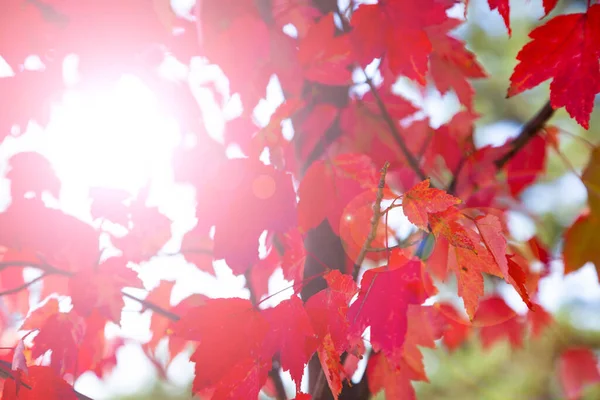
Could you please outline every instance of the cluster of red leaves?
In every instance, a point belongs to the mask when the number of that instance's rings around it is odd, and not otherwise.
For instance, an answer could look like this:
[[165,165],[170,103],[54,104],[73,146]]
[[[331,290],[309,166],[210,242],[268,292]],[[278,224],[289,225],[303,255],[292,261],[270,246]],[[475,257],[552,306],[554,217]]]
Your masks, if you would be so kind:
[[[165,106],[197,140],[193,148],[179,147],[174,163],[175,179],[197,189],[196,227],[183,238],[181,254],[201,270],[213,274],[213,260],[224,260],[235,275],[245,275],[252,299],[191,296],[174,306],[170,302],[174,282],[162,282],[141,301],[144,310],[152,310],[152,339],[143,345],[147,355],[161,369],[153,355],[160,341],[167,337],[171,358],[192,344],[195,369],[193,392],[215,399],[256,398],[261,390],[273,391],[280,369],[287,370],[298,387],[297,400],[324,395],[322,385],[310,383],[311,395],[299,392],[305,366],[316,353],[325,379],[335,399],[344,394],[359,358],[368,357],[366,376],[370,393],[385,390],[387,398],[415,399],[412,381],[427,381],[419,346],[433,348],[437,339],[453,350],[476,331],[485,348],[504,338],[519,348],[528,329],[535,339],[552,318],[535,302],[538,281],[545,274],[531,271],[521,248],[510,246],[503,216],[509,204],[544,171],[548,146],[556,147],[555,129],[547,128],[502,162],[513,146],[474,148],[473,80],[487,76],[475,56],[451,32],[463,22],[446,16],[458,0],[351,2],[352,7],[342,13],[335,1],[317,0],[255,2],[251,0],[200,1],[195,6],[195,21],[177,17],[166,0],[142,0],[87,2],[76,0],[5,0],[0,7],[0,55],[12,68],[15,76],[0,78],[0,138],[10,135],[15,124],[24,130],[27,121],[48,122],[51,102],[62,93],[62,59],[73,52],[80,57],[81,86],[102,84],[127,72],[137,74],[162,97]],[[0,290],[6,311],[26,317],[19,330],[35,334],[26,344],[20,340],[4,368],[3,399],[65,399],[81,397],[70,385],[88,369],[101,376],[113,367],[121,340],[108,341],[103,333],[108,323],[120,324],[124,287],[144,288],[132,266],[152,259],[171,237],[171,221],[155,207],[148,207],[146,190],[133,199],[128,193],[102,188],[90,190],[92,218],[103,222],[97,228],[44,204],[43,193],[59,197],[60,185],[47,160],[37,153],[21,153],[9,161],[12,203],[0,216]],[[550,99],[552,108],[562,107],[587,129],[595,95],[600,91],[600,6],[588,3],[586,12],[555,17],[530,33],[531,40],[521,51],[507,92],[512,97],[551,78]],[[244,114],[229,123],[224,145],[213,141],[203,129],[197,104],[189,86],[162,80],[154,71],[167,50],[183,62],[198,54],[219,66],[243,101]],[[583,178],[590,196],[590,210],[567,231],[564,254],[567,273],[590,261],[600,266],[594,240],[600,219],[598,198],[600,153],[596,150]],[[414,119],[419,109],[392,89],[399,75],[443,93],[453,91],[463,107],[450,121],[434,130],[426,119]],[[593,355],[588,349],[568,349],[559,358],[561,377],[568,398],[577,398],[584,384],[600,380]],[[410,223],[436,241],[430,257],[423,255],[422,245],[388,246],[395,233],[386,222],[392,210],[401,206]],[[249,121],[250,112],[266,94],[266,85],[275,74],[286,98],[262,129]],[[513,287],[530,309],[526,316],[516,315],[498,295],[484,296],[484,276],[500,277]],[[267,281],[278,267],[295,285],[295,295],[271,308],[262,308],[259,300],[269,293]],[[446,280],[453,271],[468,319],[447,303],[422,304],[438,291],[433,279]],[[30,311],[28,283],[24,281],[23,267],[32,266],[41,271],[43,303]],[[103,257],[100,238],[104,221],[122,226],[127,233],[109,238],[120,256]],[[488,0],[490,9],[499,11],[510,33],[509,0]],[[363,96],[351,95],[356,71],[364,74],[371,90]],[[326,284],[316,293],[299,296],[302,286],[321,276]],[[376,86],[363,68],[378,59],[382,83]],[[22,66],[27,55],[39,55],[44,70],[28,71]],[[546,251],[535,238],[528,243],[536,259],[547,263]],[[228,144],[237,144],[246,158],[227,158],[225,149]],[[295,129],[291,141],[283,135],[282,121],[291,120]],[[259,258],[259,237],[267,231],[267,257]],[[357,280],[364,259],[384,265],[366,270]],[[341,250],[336,262],[321,262],[333,248]],[[72,310],[61,311],[58,298],[71,297]],[[432,186],[427,176],[436,177],[440,188],[449,176],[447,191]],[[546,15],[556,6],[557,0],[543,0]],[[368,351],[362,336],[367,328],[371,328]],[[380,210],[382,199],[393,201],[389,208]],[[376,169],[388,161],[391,167],[380,174]],[[322,264],[320,273],[310,270],[315,261]],[[258,160],[267,148],[269,163]],[[296,33],[284,33],[291,24]]]

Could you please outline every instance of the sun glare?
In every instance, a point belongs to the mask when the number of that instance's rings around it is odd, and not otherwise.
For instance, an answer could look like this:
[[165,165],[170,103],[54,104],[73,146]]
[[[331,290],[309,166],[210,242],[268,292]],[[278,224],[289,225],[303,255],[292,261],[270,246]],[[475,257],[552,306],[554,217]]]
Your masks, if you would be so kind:
[[46,147],[44,152],[53,164],[57,174],[64,184],[92,187],[101,186],[135,191],[145,184],[149,179],[160,180],[168,176],[172,152],[179,139],[179,130],[175,120],[161,112],[156,95],[137,77],[125,74],[118,82],[111,86],[91,91],[68,91],[55,109],[53,117],[46,130]]

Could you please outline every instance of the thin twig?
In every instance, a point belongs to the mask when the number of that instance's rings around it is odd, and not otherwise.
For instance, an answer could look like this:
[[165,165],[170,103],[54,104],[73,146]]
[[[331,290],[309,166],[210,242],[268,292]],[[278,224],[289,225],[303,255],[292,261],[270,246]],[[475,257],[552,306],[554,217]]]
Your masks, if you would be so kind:
[[13,294],[26,289],[30,286],[39,281],[43,280],[48,274],[48,272],[37,277],[32,280],[10,289],[0,292],[0,297],[7,295]]
[[173,321],[177,321],[182,318],[178,315],[151,302],[139,298],[126,292],[122,291],[122,295],[125,297],[135,301],[141,304],[145,309],[149,309],[154,312],[163,316]]
[[355,281],[357,279],[360,268],[372,243],[376,236],[377,230],[382,213],[381,210],[381,205],[385,184],[385,179],[390,163],[386,161],[380,173],[380,178],[375,201],[373,205],[373,216],[371,220],[371,228],[369,233],[354,264],[353,276]]
[[424,180],[428,177],[420,167],[419,162],[411,152],[410,152],[404,139],[400,134],[396,124],[393,118],[390,114],[385,104],[381,98],[373,82],[364,69],[361,69],[364,75],[371,92],[373,95],[384,120],[389,127],[392,137],[399,146],[409,165],[421,180]]

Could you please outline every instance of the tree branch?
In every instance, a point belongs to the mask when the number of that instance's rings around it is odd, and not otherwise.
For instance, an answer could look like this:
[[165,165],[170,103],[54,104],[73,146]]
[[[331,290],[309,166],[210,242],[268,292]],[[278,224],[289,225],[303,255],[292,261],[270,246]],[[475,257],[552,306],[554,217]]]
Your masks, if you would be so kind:
[[[508,152],[496,160],[494,163],[498,171],[500,171],[530,140],[534,138],[537,133],[544,127],[550,118],[554,115],[555,111],[552,107],[549,99],[538,112],[529,120],[524,124],[518,136],[510,144],[511,148]],[[446,190],[447,193],[454,194],[458,182],[457,181],[461,170],[466,160],[467,159],[462,159],[451,181]]]
[[426,175],[420,167],[419,162],[411,152],[410,152],[404,139],[400,134],[396,124],[393,118],[390,114],[385,104],[381,98],[373,82],[364,69],[361,69],[364,75],[367,83],[376,101],[378,107],[384,119],[390,130],[390,132],[395,141],[399,146],[409,165],[421,180],[426,179]]
[[141,304],[145,309],[149,309],[173,321],[178,321],[182,318],[180,316],[151,302],[139,298],[126,292],[122,291],[122,295],[125,297],[135,301]]
[[502,169],[506,163],[510,161],[544,126],[550,118],[554,115],[555,111],[552,107],[551,102],[548,100],[535,116],[528,121],[526,123],[522,128],[520,134],[511,142],[511,150],[503,156],[496,160],[495,164],[498,170]]
[[39,281],[40,281],[48,275],[50,274],[46,273],[45,273],[41,275],[28,282],[23,283],[23,284],[10,289],[0,292],[0,297],[7,295],[13,294],[26,289],[30,286]]

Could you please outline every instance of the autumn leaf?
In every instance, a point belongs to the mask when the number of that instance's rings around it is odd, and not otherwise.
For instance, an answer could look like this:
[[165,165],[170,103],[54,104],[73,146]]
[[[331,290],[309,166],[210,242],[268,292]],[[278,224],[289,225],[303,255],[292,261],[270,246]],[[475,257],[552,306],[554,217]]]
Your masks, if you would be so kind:
[[480,326],[480,337],[484,348],[489,348],[500,340],[505,339],[509,341],[513,348],[517,348],[521,346],[523,341],[524,325],[517,314],[511,309],[501,297],[497,296],[493,296],[486,299],[480,303],[473,321],[473,326]]
[[370,357],[366,372],[368,375],[368,382],[371,393],[377,393],[383,390],[385,391],[386,398],[392,398],[412,400],[416,400],[416,395],[411,383],[409,375],[402,370],[394,366],[394,363],[390,362],[384,353],[376,353]]
[[74,310],[82,316],[87,317],[96,309],[107,318],[115,323],[120,324],[122,310],[124,305],[124,301],[121,292],[124,287],[143,288],[143,285],[136,272],[126,266],[127,262],[123,257],[112,257],[100,264],[97,268],[80,270],[74,277],[70,278],[69,285],[70,294],[73,302]]
[[39,331],[34,339],[32,351],[32,357],[37,358],[51,350],[51,358],[50,365],[58,375],[62,375],[66,373],[74,373],[77,366],[79,347],[83,338],[84,332],[84,326],[80,317],[73,312],[65,313],[57,312],[48,316],[37,328]]
[[590,349],[584,348],[569,348],[563,351],[558,362],[559,366],[559,379],[568,400],[576,400],[580,399],[586,386],[595,383],[600,382],[600,373],[597,366],[598,362],[596,355]]
[[348,311],[348,320],[351,325],[351,331],[360,336],[367,326],[371,326],[371,343],[376,351],[382,350],[392,362],[399,357],[408,327],[407,311],[410,304],[420,304],[429,296],[422,280],[427,279],[420,260],[407,260],[400,256],[390,260],[390,265],[369,270],[364,274],[361,280],[359,295]]
[[544,172],[547,154],[547,144],[545,138],[539,135],[535,135],[506,165],[507,179],[512,196],[517,196],[528,186],[536,180],[538,176]]
[[17,392],[17,386],[15,380],[9,379],[5,379],[2,394],[2,400],[35,400],[39,399],[58,400],[77,400],[77,396],[72,387],[63,379],[50,366],[31,366],[23,382],[28,385],[31,389],[23,388]]
[[546,16],[554,9],[558,2],[558,0],[543,0],[543,6],[545,14],[544,16]]
[[506,257],[507,243],[502,231],[502,226],[500,220],[495,216],[491,214],[486,215],[475,219],[475,223],[486,247],[489,251],[498,265],[504,276],[509,276],[509,269]]
[[340,222],[344,209],[349,202],[365,190],[377,187],[378,181],[376,170],[369,157],[357,154],[346,154],[337,156],[331,164],[325,161],[317,161],[307,170],[298,190],[298,195],[300,199],[298,203],[298,226],[306,232],[310,229],[315,228],[326,218],[335,234],[339,232]]
[[[238,380],[246,377],[250,379],[264,377],[265,381],[270,367],[270,356],[261,358],[269,328],[269,324],[259,311],[254,308],[249,300],[237,298],[207,300],[204,305],[191,309],[173,326],[173,335],[184,339],[198,341],[198,345],[190,360],[196,363],[196,372],[193,387],[194,394],[208,388],[230,387],[237,381],[229,375],[233,373]],[[256,383],[251,380],[245,382],[252,385],[257,394]],[[258,371],[253,369],[255,365],[254,360],[261,366]]]
[[180,251],[183,255],[186,261],[196,266],[200,270],[208,273],[214,276],[215,274],[213,263],[213,240],[209,237],[208,232],[195,228],[184,235],[181,245]]
[[434,188],[430,188],[429,178],[416,185],[404,194],[402,198],[402,206],[404,213],[411,223],[424,230],[428,230],[428,215],[444,211],[450,207],[460,203],[461,200],[439,189]]
[[600,90],[600,65],[598,59],[600,48],[600,5],[591,5],[585,13],[577,13],[555,17],[543,25],[533,30],[529,35],[532,40],[522,48],[517,57],[519,61],[510,79],[511,84],[508,90],[508,97],[513,96],[532,88],[551,78],[550,97],[552,107],[556,109],[564,106],[571,117],[575,118],[578,123],[586,129],[589,129],[589,119],[594,103],[595,96]]
[[300,298],[296,296],[292,296],[289,300],[285,300],[272,309],[263,310],[263,317],[270,323],[271,327],[266,340],[280,356],[281,364],[283,370],[289,370],[292,378],[299,387],[304,371],[304,367],[312,355],[316,350],[318,345],[318,341],[312,327],[311,322]]
[[510,9],[509,0],[488,0],[488,3],[491,10],[497,10],[503,19],[508,31],[509,36],[511,36],[512,32],[510,25]]
[[298,53],[298,59],[303,68],[305,78],[312,81],[330,85],[345,85],[350,83],[352,78],[351,69],[351,54],[349,37],[346,35],[338,36],[334,36],[335,32],[334,14],[330,13],[322,18],[308,30],[305,37],[300,41]]
[[600,228],[600,218],[593,214],[587,214],[579,217],[571,227],[565,232],[565,244],[562,252],[565,264],[565,274],[571,273],[581,268],[588,262],[593,262],[598,272],[600,265],[600,254],[597,250],[597,233]]

